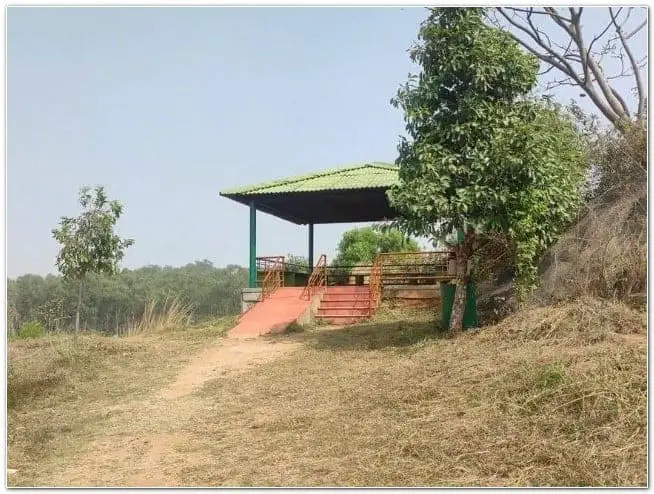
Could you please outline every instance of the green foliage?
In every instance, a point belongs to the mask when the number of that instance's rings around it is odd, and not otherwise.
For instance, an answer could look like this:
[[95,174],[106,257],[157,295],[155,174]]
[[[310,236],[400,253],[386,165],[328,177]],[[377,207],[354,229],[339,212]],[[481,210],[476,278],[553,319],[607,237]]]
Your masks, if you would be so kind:
[[82,300],[83,281],[89,273],[104,274],[112,275],[116,272],[118,263],[124,256],[124,251],[135,242],[131,239],[122,240],[114,231],[114,227],[122,212],[122,205],[117,201],[108,201],[103,187],[97,186],[92,192],[90,187],[81,187],[79,194],[79,201],[83,211],[77,218],[61,217],[60,228],[52,230],[53,236],[61,246],[56,262],[59,271],[67,281],[77,280],[78,304],[75,329],[79,330],[80,311]]
[[287,264],[289,269],[298,271],[299,272],[309,272],[309,262],[307,258],[303,256],[294,255],[289,253],[285,258],[285,263]]
[[384,229],[383,231],[373,227],[366,227],[362,228],[355,228],[344,233],[337,247],[337,255],[333,262],[334,266],[354,266],[358,264],[372,264],[374,258],[377,253],[384,252],[419,251],[418,244],[413,240],[407,237],[397,229]]
[[537,377],[537,382],[540,388],[544,389],[549,388],[553,388],[558,386],[565,381],[566,377],[565,367],[558,363],[554,364],[549,364],[542,367]]
[[522,292],[531,290],[536,280],[536,264],[538,257],[574,215],[579,200],[584,171],[580,139],[569,116],[547,101],[530,100],[526,97],[536,83],[537,59],[524,52],[507,33],[483,24],[484,8],[435,8],[420,29],[419,42],[411,51],[411,59],[422,67],[421,74],[411,76],[391,102],[404,110],[408,138],[402,138],[399,147],[400,185],[389,192],[390,201],[402,213],[397,225],[408,234],[427,235],[442,239],[457,229],[471,228],[478,233],[499,232],[506,234],[514,245],[516,270]]
[[38,338],[44,336],[44,329],[42,325],[37,321],[31,321],[23,324],[17,336],[22,339],[31,338]]
[[116,272],[118,262],[123,258],[125,249],[132,245],[134,241],[130,239],[123,240],[115,234],[113,229],[122,212],[122,205],[117,201],[109,201],[102,187],[98,186],[93,189],[86,187],[81,188],[79,194],[79,201],[83,212],[76,218],[62,217],[59,228],[52,230],[53,236],[61,246],[57,259],[56,264],[61,274],[68,279],[82,279],[88,273],[101,273],[112,274]]
[[[240,289],[247,285],[247,269],[233,265],[217,269],[208,259],[179,267],[146,266],[135,270],[124,269],[116,275],[98,274],[88,274],[85,286],[86,293],[80,309],[80,315],[85,327],[108,333],[122,333],[132,322],[141,320],[148,302],[153,299],[162,302],[167,298],[176,299],[185,305],[194,305],[193,317],[195,321],[240,313]],[[7,283],[8,313],[12,316],[8,323],[10,332],[15,332],[26,322],[38,320],[47,331],[66,330],[74,327],[77,302],[76,286],[66,282],[62,276],[49,276],[25,275],[11,280]]]

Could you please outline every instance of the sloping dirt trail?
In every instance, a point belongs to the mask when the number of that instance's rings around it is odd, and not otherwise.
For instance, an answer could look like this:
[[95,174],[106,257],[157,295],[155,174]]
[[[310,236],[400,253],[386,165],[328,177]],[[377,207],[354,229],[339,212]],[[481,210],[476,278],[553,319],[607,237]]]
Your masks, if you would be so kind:
[[209,380],[242,372],[289,354],[299,347],[301,343],[271,341],[264,338],[240,339],[226,338],[214,347],[203,350],[181,371],[173,382],[144,401],[132,401],[115,407],[118,413],[108,419],[102,436],[94,439],[73,458],[61,458],[53,469],[48,485],[65,486],[181,487],[177,474],[182,468],[192,468],[203,456],[202,451],[192,445],[192,438],[182,432],[180,426],[192,416],[202,413],[203,401],[192,393],[199,389]]
[[229,372],[240,371],[271,361],[284,354],[296,348],[297,345],[286,343],[274,343],[261,338],[242,339],[232,338],[227,338],[218,346],[204,350],[178,375],[177,380],[160,392],[159,397],[166,400],[176,399],[187,395],[199,388],[208,380]]

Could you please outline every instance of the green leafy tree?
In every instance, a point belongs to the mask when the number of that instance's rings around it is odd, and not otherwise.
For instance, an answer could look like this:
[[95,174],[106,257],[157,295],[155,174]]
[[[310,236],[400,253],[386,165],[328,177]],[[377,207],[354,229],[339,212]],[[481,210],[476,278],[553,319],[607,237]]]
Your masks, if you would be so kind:
[[[455,247],[459,262],[456,282],[459,287],[469,281],[468,260],[472,257],[478,233],[503,232],[515,246],[515,260],[520,293],[528,292],[535,283],[537,258],[574,214],[584,173],[580,143],[572,122],[553,106],[526,97],[535,85],[538,63],[535,57],[522,51],[509,34],[484,24],[484,8],[433,8],[420,30],[418,43],[410,52],[411,59],[422,67],[420,74],[411,76],[391,102],[404,111],[408,137],[400,139],[398,160],[400,184],[389,192],[390,200],[402,215],[397,224],[408,233],[443,238],[455,231],[465,232],[463,241]],[[461,330],[466,290],[456,289],[451,326],[453,335]]]
[[309,262],[307,258],[303,256],[291,254],[289,253],[285,258],[286,265],[287,263],[291,269],[294,269],[302,272],[306,271],[307,273],[309,270]]
[[337,255],[333,261],[333,265],[350,267],[359,264],[372,264],[377,253],[390,252],[413,251],[418,251],[419,247],[417,243],[395,228],[388,228],[381,230],[371,227],[365,227],[363,228],[356,228],[345,232],[340,241],[337,248]]
[[135,242],[131,239],[122,239],[114,233],[115,224],[122,214],[122,205],[117,201],[109,201],[103,187],[98,186],[93,189],[86,187],[81,188],[79,194],[79,201],[83,211],[77,218],[67,217],[62,217],[58,228],[51,232],[61,247],[55,263],[59,271],[67,281],[75,281],[78,286],[78,295],[75,330],[79,332],[80,311],[82,304],[82,293],[85,277],[90,273],[97,273],[112,274],[116,273],[118,263],[124,256],[125,250]]

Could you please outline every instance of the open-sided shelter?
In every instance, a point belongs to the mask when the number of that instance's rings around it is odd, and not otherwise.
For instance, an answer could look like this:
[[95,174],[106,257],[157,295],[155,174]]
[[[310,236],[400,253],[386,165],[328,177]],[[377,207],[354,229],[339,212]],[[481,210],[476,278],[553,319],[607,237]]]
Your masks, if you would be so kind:
[[398,167],[386,163],[372,162],[358,165],[325,170],[314,173],[282,179],[260,184],[223,191],[220,195],[248,206],[250,210],[249,284],[251,288],[256,287],[256,212],[261,211],[299,225],[308,225],[308,258],[310,267],[314,265],[314,225],[319,224],[381,221],[395,218],[397,214],[390,205],[386,192],[399,181]]

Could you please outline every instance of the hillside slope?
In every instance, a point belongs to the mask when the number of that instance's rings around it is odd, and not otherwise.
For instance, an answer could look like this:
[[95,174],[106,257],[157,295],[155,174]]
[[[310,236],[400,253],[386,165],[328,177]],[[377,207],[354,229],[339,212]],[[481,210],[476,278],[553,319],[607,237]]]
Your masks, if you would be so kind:
[[[9,485],[65,485],[304,486],[411,486],[646,485],[646,341],[644,316],[619,305],[587,299],[572,304],[517,313],[502,324],[449,340],[433,330],[428,312],[382,312],[374,322],[344,329],[317,329],[241,342],[226,359],[217,328],[180,335],[155,336],[135,341],[86,337],[95,356],[92,365],[68,367],[59,379],[41,381],[38,393],[19,392],[18,380],[40,375],[34,367],[37,355],[42,367],[47,348],[42,343],[10,342],[9,467],[18,471],[9,476]],[[170,393],[198,362],[205,362],[202,376],[183,392]],[[209,369],[202,352],[213,352],[215,369]]]

